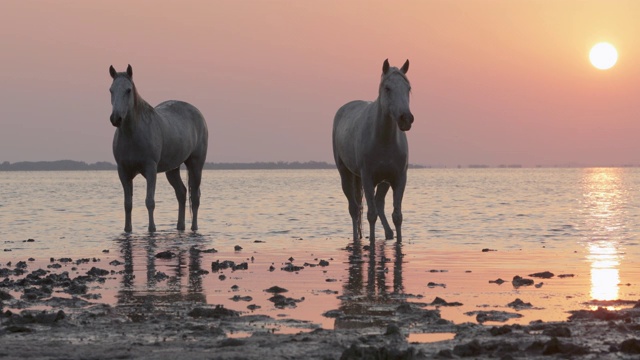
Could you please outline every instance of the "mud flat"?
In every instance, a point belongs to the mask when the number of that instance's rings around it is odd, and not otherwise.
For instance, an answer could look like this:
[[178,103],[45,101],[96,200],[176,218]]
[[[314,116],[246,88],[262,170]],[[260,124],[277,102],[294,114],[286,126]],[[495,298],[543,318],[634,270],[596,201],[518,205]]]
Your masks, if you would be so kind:
[[[479,310],[468,316],[476,322],[455,323],[442,317],[441,309],[462,305],[440,298],[425,302],[423,297],[409,294],[389,294],[386,302],[368,300],[357,295],[341,295],[343,306],[323,313],[325,317],[335,319],[335,330],[328,330],[308,321],[252,314],[192,300],[187,297],[164,302],[162,306],[151,306],[147,298],[124,305],[109,305],[101,302],[101,287],[110,277],[122,275],[115,271],[102,268],[100,259],[52,259],[48,267],[31,270],[28,261],[4,264],[0,269],[0,297],[2,313],[0,317],[0,357],[7,359],[253,359],[345,359],[518,358],[539,359],[562,358],[601,359],[637,359],[640,355],[640,303],[634,300],[595,301],[588,304],[596,310],[569,311],[568,321],[532,321],[527,324],[494,325],[519,314],[511,311]],[[264,289],[276,307],[294,307],[305,299],[288,296],[285,285]],[[515,310],[533,306],[516,298],[509,306]],[[273,331],[279,327],[289,329],[286,334]],[[62,264],[76,270],[72,276]],[[245,266],[229,262],[227,266]]]

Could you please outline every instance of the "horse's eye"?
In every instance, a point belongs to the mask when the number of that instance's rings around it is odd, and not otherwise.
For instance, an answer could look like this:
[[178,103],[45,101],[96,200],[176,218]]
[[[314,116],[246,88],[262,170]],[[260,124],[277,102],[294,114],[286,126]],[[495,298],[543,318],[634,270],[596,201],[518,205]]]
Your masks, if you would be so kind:
[[391,92],[391,88],[389,86],[385,86],[384,89],[387,93],[390,93]]
[[128,94],[132,93],[131,92],[131,89],[126,89],[125,93]]

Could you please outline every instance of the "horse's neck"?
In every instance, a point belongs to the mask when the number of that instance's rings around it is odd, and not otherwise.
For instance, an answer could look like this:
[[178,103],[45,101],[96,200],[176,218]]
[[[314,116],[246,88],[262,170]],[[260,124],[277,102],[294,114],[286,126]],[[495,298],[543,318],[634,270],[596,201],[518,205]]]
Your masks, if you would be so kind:
[[141,127],[147,127],[149,123],[153,121],[158,115],[153,107],[149,104],[142,98],[138,96],[134,104],[133,111],[129,113],[127,119],[123,122],[124,132],[132,136],[136,134]]
[[374,136],[379,143],[394,143],[396,138],[397,133],[399,130],[397,126],[392,119],[388,111],[385,111],[381,105],[379,99],[374,102],[375,110],[375,117],[373,123],[373,130]]

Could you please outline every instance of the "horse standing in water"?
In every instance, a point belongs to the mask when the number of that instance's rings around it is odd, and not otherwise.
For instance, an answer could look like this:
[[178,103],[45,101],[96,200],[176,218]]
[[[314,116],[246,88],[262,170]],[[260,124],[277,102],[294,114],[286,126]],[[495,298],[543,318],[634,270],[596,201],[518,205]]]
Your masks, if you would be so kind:
[[172,100],[163,102],[154,108],[145,101],[138,93],[132,78],[132,69],[130,64],[125,72],[117,72],[111,65],[109,71],[113,81],[110,88],[112,109],[110,121],[116,128],[113,141],[113,153],[117,164],[118,174],[124,190],[125,223],[124,232],[132,232],[131,216],[132,206],[133,178],[139,173],[147,180],[146,205],[149,217],[148,232],[156,232],[153,214],[155,206],[154,199],[157,173],[166,172],[166,177],[174,189],[179,205],[177,230],[185,230],[185,210],[187,190],[180,176],[180,166],[183,162],[188,168],[188,183],[192,216],[192,230],[197,230],[197,217],[200,199],[200,187],[202,171],[206,159],[208,143],[208,129],[203,116],[197,108],[185,102]]
[[374,101],[352,101],[341,107],[335,115],[333,126],[333,150],[335,162],[341,177],[343,191],[349,202],[349,212],[352,219],[354,240],[362,237],[361,221],[362,213],[362,199],[363,189],[368,209],[367,216],[370,228],[370,242],[375,241],[375,223],[379,215],[385,231],[386,239],[392,239],[394,235],[384,213],[385,196],[390,187],[393,189],[393,212],[392,217],[397,235],[397,243],[402,241],[401,229],[402,219],[401,205],[407,178],[408,158],[408,144],[405,132],[410,130],[414,119],[409,106],[410,84],[406,74],[410,65],[408,59],[401,68],[390,67],[388,60],[384,60],[378,98]]

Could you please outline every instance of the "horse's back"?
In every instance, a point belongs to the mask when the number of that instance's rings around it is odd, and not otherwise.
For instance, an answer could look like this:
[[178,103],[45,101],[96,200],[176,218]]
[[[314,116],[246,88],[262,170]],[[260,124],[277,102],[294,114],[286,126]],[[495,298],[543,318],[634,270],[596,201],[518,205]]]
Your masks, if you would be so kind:
[[194,156],[202,159],[202,163],[204,163],[208,145],[208,130],[206,122],[201,112],[194,106],[186,102],[174,100],[170,100],[161,103],[155,107],[156,112],[160,115],[163,138],[162,158],[158,167],[158,171],[166,171],[176,167],[190,157]]
[[342,164],[348,168],[352,172],[357,173],[356,148],[360,140],[361,133],[366,119],[369,106],[372,102],[361,100],[356,100],[348,103],[339,108],[334,118],[333,129],[333,143],[334,159],[337,164]]

